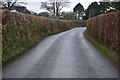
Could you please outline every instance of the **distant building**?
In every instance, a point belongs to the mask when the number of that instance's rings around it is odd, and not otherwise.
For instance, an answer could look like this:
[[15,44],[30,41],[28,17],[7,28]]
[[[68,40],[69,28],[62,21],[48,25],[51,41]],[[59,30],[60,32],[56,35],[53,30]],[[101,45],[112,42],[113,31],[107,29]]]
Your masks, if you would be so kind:
[[27,9],[26,7],[22,6],[15,6],[14,9],[11,10],[11,12],[15,12],[22,13],[30,14],[32,13],[28,10]]
[[30,10],[31,14],[33,15],[37,15],[37,13]]

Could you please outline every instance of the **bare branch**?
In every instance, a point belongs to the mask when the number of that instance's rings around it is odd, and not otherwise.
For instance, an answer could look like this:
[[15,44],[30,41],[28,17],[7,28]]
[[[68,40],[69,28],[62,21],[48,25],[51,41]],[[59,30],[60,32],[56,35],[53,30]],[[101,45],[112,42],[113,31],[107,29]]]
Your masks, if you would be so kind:
[[60,12],[64,7],[68,6],[69,2],[70,4],[69,0],[49,0],[46,2],[41,2],[41,8],[42,8],[54,13],[57,17],[58,16]]
[[16,6],[15,5],[19,3],[18,1],[20,0],[3,0],[3,8],[10,10],[14,9],[12,8]]

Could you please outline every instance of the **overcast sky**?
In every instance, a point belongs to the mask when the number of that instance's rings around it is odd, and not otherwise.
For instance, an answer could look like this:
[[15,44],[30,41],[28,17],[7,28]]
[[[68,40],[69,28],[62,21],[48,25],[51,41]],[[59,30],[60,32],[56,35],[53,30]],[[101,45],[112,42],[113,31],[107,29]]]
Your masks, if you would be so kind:
[[[81,3],[85,9],[87,8],[90,3],[95,1],[99,2],[101,0],[68,0],[71,2],[69,6],[67,8],[63,8],[62,12],[63,11],[73,11],[73,9],[75,6],[76,5],[79,3]],[[27,2],[27,6],[26,4],[27,9],[38,13],[45,11],[41,9],[40,8],[40,3],[43,1],[47,1],[45,0],[25,0],[27,1],[23,0],[25,2]]]

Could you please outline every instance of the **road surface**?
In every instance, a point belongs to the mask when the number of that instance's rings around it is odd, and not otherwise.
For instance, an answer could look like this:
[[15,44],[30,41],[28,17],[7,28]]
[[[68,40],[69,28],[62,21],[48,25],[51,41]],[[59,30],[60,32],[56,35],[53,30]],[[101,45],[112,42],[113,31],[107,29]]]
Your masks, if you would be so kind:
[[68,31],[60,33],[49,37],[44,40],[32,49],[28,51],[27,51],[25,55],[18,58],[17,60],[13,61],[9,64],[3,67],[3,77],[6,78],[117,78],[118,76],[118,70],[96,49],[86,40],[84,36],[84,32],[86,28],[75,28]]

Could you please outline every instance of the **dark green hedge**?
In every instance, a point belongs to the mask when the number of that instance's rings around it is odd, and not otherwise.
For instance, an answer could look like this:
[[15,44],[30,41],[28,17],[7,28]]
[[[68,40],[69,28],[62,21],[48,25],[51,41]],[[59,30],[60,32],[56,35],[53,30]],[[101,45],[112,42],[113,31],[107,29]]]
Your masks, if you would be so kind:
[[71,21],[59,20],[44,18],[39,17],[30,15],[29,14],[15,13],[10,13],[9,11],[5,10],[3,10],[2,13],[2,29],[3,29],[2,33],[3,37],[2,44],[2,61],[4,62],[8,61],[13,58],[20,54],[29,48],[37,43],[46,36],[64,31],[72,28],[75,27],[85,26],[85,23],[82,21]]

